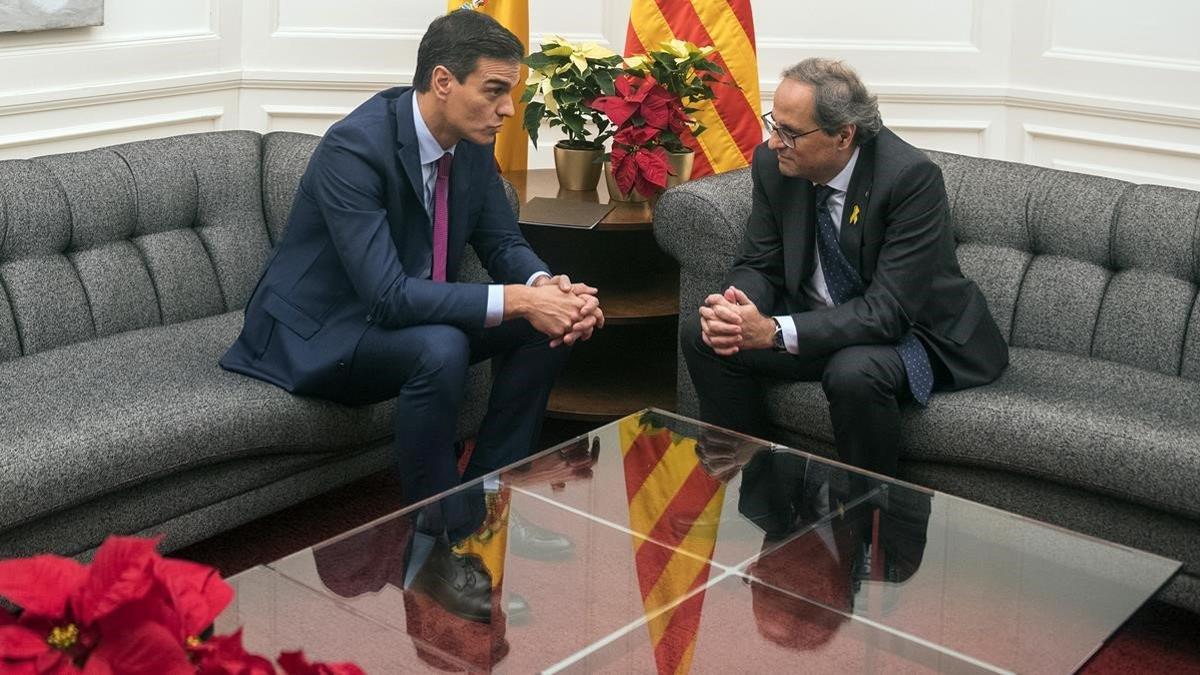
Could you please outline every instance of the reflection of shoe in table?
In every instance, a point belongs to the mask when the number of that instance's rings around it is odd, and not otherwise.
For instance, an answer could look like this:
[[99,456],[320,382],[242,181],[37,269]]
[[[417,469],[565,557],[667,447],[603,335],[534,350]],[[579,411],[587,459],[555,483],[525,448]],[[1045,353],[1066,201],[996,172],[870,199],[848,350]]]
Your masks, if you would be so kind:
[[411,590],[427,595],[452,614],[475,622],[490,623],[492,611],[492,588],[490,576],[477,556],[456,554],[442,537],[438,537],[430,554],[412,580]]
[[517,626],[522,626],[528,624],[531,617],[531,608],[528,602],[522,595],[515,593],[508,593],[505,605],[508,625]]
[[514,510],[510,508],[509,515],[508,548],[513,554],[523,558],[547,561],[565,560],[571,556],[574,548],[573,542],[565,536],[537,525],[525,519]]

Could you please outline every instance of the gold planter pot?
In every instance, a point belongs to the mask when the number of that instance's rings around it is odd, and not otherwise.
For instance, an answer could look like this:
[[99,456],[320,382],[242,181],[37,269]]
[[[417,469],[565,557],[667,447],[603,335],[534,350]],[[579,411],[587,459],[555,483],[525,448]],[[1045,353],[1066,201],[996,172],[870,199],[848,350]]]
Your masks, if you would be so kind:
[[669,173],[667,179],[667,189],[673,187],[689,180],[693,170],[695,152],[688,151],[680,153],[672,152],[667,152],[667,158],[669,169]]
[[600,158],[604,154],[602,149],[587,150],[567,148],[557,143],[553,148],[554,152],[555,167],[560,188],[575,191],[591,191],[597,189],[601,168]]

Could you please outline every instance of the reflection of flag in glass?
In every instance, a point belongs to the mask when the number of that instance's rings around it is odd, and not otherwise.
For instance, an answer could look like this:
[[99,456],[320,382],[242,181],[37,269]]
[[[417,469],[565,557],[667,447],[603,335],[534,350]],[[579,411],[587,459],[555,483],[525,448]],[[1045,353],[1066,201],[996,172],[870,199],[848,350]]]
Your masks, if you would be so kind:
[[698,104],[694,117],[708,128],[697,138],[687,132],[683,139],[695,152],[693,178],[748,166],[754,149],[762,140],[760,92],[751,0],[632,0],[625,49],[626,56],[658,49],[662,42],[679,39],[701,46],[712,45],[716,50],[712,58],[741,89],[720,85],[714,86],[716,100]]
[[[707,582],[724,495],[724,485],[710,477],[701,467],[695,451],[695,440],[673,436],[669,430],[654,426],[643,417],[621,421],[619,429],[626,483],[631,529],[671,548],[656,545],[638,537],[634,537],[635,563],[645,611],[648,616],[655,615],[676,600]],[[685,602],[649,620],[650,635],[659,674],[684,673],[689,671],[702,609],[704,593],[698,593]]]
[[[524,171],[527,167],[528,135],[522,125],[525,106],[519,100],[523,92],[523,84],[518,84],[510,94],[516,111],[514,115],[505,120],[495,142],[495,157],[501,172]],[[528,0],[447,0],[447,10],[472,9],[489,15],[514,34],[529,52],[528,27]],[[527,67],[521,65],[518,83],[524,83],[527,76]]]

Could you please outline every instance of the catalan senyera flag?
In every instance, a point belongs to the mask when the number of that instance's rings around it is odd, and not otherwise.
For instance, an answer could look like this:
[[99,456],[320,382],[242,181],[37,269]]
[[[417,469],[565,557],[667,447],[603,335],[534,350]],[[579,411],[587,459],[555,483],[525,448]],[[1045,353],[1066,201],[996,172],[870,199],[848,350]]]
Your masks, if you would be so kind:
[[655,426],[646,416],[621,421],[619,428],[631,529],[667,546],[658,545],[640,537],[633,537],[635,566],[659,675],[688,673],[693,658],[703,605],[704,592],[697,593],[678,605],[671,605],[687,594],[707,584],[724,497],[724,484],[711,477],[701,466],[695,451],[695,440],[673,435],[668,429]]
[[[501,173],[526,170],[529,136],[522,126],[525,106],[520,101],[528,69],[522,64],[517,87],[510,93],[516,112],[512,117],[506,119],[496,139],[495,156]],[[493,17],[515,35],[525,47],[527,53],[529,49],[528,30],[528,0],[447,0],[448,11],[460,9],[473,9]]]
[[762,140],[760,89],[752,13],[750,0],[632,0],[625,52],[625,56],[657,50],[662,42],[678,38],[702,47],[711,45],[716,49],[712,58],[741,89],[728,86],[714,86],[716,100],[701,103],[694,117],[707,128],[699,137],[684,134],[684,142],[695,151],[693,178],[748,166],[752,158],[753,150]]

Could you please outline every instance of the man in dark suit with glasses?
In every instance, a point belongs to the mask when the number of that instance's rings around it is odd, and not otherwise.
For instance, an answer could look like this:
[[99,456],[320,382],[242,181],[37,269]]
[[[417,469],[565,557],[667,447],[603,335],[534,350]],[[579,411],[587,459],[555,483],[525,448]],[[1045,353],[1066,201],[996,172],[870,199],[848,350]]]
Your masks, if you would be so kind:
[[702,420],[757,436],[771,435],[762,389],[766,378],[821,382],[828,401],[838,452],[844,462],[889,475],[896,473],[900,438],[900,405],[912,401],[925,406],[933,391],[959,389],[987,383],[998,377],[1008,362],[1007,347],[977,286],[962,275],[957,260],[946,191],[937,165],[882,125],[876,101],[852,69],[837,61],[810,58],[786,70],[774,98],[775,110],[762,116],[771,138],[756,150],[752,164],[753,205],[742,248],[722,287],[681,328],[681,347],[699,396]]

